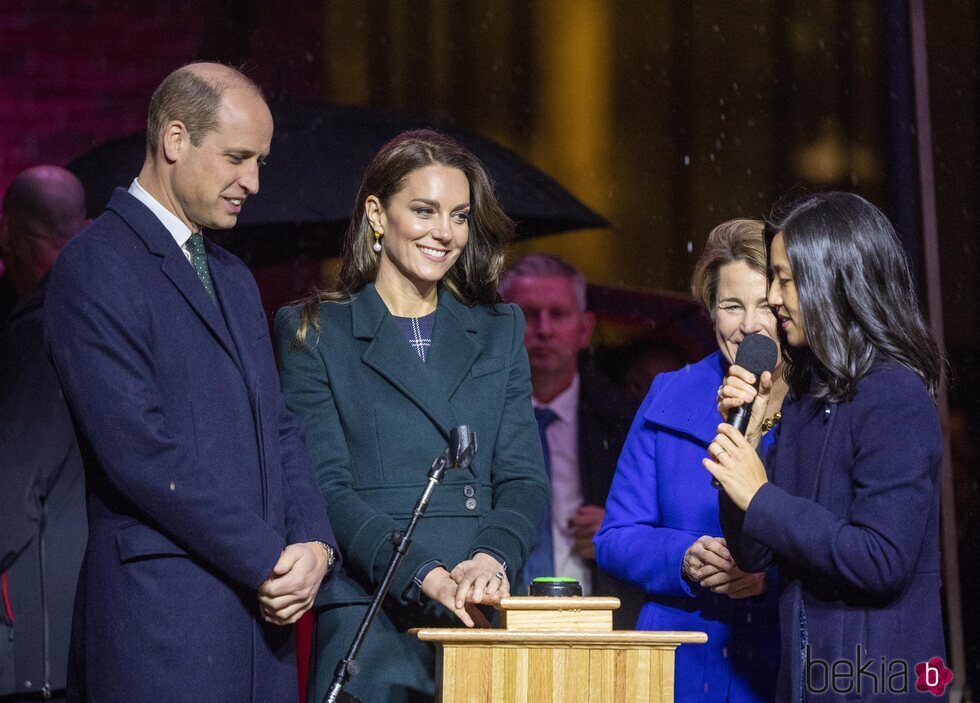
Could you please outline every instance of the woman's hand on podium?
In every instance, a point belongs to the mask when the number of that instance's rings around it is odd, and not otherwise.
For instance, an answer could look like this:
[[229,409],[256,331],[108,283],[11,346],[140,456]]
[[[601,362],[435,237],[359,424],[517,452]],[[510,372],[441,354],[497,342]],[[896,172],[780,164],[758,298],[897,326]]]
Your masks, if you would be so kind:
[[455,604],[457,608],[463,607],[465,603],[491,605],[499,603],[502,598],[510,595],[510,585],[503,565],[487,553],[477,552],[472,558],[461,562],[452,569],[450,576],[458,585]]
[[489,627],[490,623],[473,602],[464,602],[461,606],[457,606],[457,597],[458,585],[445,568],[440,566],[431,570],[422,583],[421,590],[425,596],[440,603],[456,615],[466,627]]

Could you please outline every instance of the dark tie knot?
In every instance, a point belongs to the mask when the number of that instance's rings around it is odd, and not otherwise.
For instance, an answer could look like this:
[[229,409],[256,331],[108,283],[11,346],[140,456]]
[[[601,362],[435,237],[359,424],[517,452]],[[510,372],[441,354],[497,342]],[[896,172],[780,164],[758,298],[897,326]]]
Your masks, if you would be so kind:
[[558,415],[551,409],[546,407],[535,407],[534,412],[539,428],[543,432],[553,422],[558,419]]

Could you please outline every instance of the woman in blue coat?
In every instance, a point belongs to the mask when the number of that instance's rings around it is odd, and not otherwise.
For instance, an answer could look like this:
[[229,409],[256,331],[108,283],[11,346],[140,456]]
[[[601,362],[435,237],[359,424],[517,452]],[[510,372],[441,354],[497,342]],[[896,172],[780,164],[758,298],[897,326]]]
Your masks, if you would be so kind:
[[[658,375],[636,416],[619,461],[607,503],[604,524],[595,539],[598,566],[620,579],[643,588],[648,594],[636,627],[643,630],[699,630],[709,633],[706,646],[681,646],[676,653],[675,699],[678,703],[771,701],[777,667],[777,632],[775,600],[765,573],[745,573],[733,564],[719,525],[717,492],[699,465],[718,426],[717,392],[745,334],[760,333],[775,339],[775,319],[767,303],[763,224],[754,220],[732,220],[713,229],[693,275],[692,290],[703,302],[714,324],[719,350],[682,370]],[[786,386],[778,381],[771,394],[769,428],[778,421],[779,394]],[[762,439],[768,444],[771,432]]]
[[[934,398],[941,383],[943,356],[923,320],[900,241],[883,213],[853,193],[824,193],[806,198],[767,231],[771,281],[768,300],[777,313],[790,389],[776,443],[763,464],[749,440],[723,423],[704,464],[723,486],[722,523],[736,562],[744,569],[779,568],[782,657],[778,693],[779,701],[932,700],[943,696],[950,676],[942,662],[945,655],[940,601],[939,508],[940,427]],[[769,379],[764,373],[758,395],[748,384],[752,375],[734,366],[723,390],[725,408],[754,401],[752,424],[764,414]]]
[[486,173],[475,157],[449,138],[431,131],[406,132],[382,148],[368,167],[357,197],[339,282],[333,291],[318,293],[301,306],[281,310],[276,321],[286,402],[302,421],[345,562],[335,582],[316,602],[316,630],[311,664],[310,701],[321,701],[392,555],[389,534],[405,525],[426,483],[427,469],[446,446],[451,428],[465,423],[475,432],[479,448],[470,467],[448,473],[435,492],[358,659],[359,671],[347,689],[366,702],[430,701],[435,693],[433,647],[408,634],[409,627],[488,624],[479,606],[508,595],[534,542],[548,497],[541,446],[531,404],[529,366],[523,342],[524,320],[518,307],[496,302],[496,284],[513,226],[496,202]]

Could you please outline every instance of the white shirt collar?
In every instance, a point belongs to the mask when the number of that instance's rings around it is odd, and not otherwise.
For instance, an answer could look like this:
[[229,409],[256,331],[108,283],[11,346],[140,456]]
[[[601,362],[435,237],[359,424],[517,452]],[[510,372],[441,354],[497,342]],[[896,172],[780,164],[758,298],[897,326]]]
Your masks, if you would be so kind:
[[532,398],[532,405],[535,407],[546,407],[554,411],[560,421],[567,422],[573,421],[576,417],[579,396],[580,384],[580,377],[576,372],[570,385],[549,403],[542,403]]
[[183,248],[191,236],[192,232],[180,219],[160,203],[141,186],[136,178],[129,187],[128,192],[149,208],[171,234],[179,246]]

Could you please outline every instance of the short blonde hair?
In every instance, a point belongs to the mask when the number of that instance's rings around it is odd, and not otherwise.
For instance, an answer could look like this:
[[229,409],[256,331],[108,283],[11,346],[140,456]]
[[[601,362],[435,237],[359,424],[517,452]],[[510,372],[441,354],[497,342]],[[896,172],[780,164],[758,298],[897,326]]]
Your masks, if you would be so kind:
[[692,277],[691,291],[695,298],[700,300],[710,317],[714,319],[715,307],[719,278],[719,271],[724,264],[743,260],[751,269],[760,273],[765,277],[767,273],[767,261],[763,237],[764,225],[762,221],[753,219],[733,219],[716,226],[709,235],[703,252],[695,267]]

